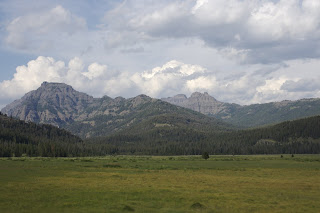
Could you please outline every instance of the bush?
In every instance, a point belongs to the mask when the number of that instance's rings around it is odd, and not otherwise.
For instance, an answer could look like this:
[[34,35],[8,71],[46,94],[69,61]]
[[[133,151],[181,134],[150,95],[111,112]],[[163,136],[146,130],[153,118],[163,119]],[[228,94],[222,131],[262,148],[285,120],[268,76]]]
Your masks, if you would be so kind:
[[209,156],[208,152],[204,152],[202,155],[202,158],[206,160],[210,157]]

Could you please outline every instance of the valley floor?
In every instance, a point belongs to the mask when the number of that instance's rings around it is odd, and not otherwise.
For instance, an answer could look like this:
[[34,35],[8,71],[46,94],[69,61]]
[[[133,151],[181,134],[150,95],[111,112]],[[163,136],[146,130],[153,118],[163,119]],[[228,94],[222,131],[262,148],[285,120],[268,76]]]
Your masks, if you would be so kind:
[[114,156],[83,158],[0,158],[0,206],[1,212],[131,212],[262,212],[320,212],[320,155],[284,155],[282,159],[279,155],[259,155],[255,156],[211,156],[207,161],[198,156],[178,156],[168,157],[134,156]]

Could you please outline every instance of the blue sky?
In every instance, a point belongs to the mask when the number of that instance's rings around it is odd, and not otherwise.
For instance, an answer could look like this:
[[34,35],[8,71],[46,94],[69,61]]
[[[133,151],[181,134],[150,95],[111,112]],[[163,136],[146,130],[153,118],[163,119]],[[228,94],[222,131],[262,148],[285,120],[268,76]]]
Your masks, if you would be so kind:
[[76,89],[96,97],[107,95],[113,97],[119,96],[132,97],[142,93],[157,98],[166,97],[182,93],[189,95],[194,91],[207,92],[219,100],[241,104],[262,103],[287,99],[293,100],[320,96],[319,74],[320,60],[320,1],[316,0],[198,0],[161,0],[91,1],[59,0],[43,1],[4,0],[0,1],[0,61],[1,65],[0,88],[0,108],[21,97],[26,93],[39,87],[43,81],[56,82],[63,82],[71,85]]

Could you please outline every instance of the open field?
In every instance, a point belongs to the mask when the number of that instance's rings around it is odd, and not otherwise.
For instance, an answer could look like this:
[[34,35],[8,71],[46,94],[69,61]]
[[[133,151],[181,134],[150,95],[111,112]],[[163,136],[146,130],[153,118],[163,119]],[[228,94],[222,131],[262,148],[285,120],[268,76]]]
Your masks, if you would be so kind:
[[143,212],[320,212],[320,155],[284,155],[282,159],[279,155],[270,156],[262,155],[260,156],[211,156],[207,161],[198,156],[153,157],[149,156],[115,156],[84,158],[0,158],[0,212]]

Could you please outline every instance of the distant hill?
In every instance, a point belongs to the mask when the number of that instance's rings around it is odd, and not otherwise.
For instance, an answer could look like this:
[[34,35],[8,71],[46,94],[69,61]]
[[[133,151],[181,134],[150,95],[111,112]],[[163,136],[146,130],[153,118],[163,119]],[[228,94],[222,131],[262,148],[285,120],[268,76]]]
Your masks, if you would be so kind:
[[82,144],[82,140],[79,137],[75,136],[63,129],[60,129],[51,125],[44,124],[40,125],[35,123],[22,121],[11,117],[7,117],[7,116],[0,113],[0,157],[20,156],[24,155],[31,156],[43,156],[52,157],[76,155],[80,155],[82,152],[81,148]]
[[212,154],[293,154],[297,153],[304,154],[320,154],[320,116],[313,117],[290,121],[283,122],[276,125],[253,129],[214,132],[196,129],[180,128],[173,128],[167,125],[160,126],[157,128],[151,128],[139,131],[133,129],[126,131],[121,131],[111,136],[89,139],[86,142],[97,146],[108,145],[110,150],[112,150],[111,154],[117,153],[120,154],[136,154],[159,155],[188,155],[201,154],[205,152]]
[[[138,132],[141,129],[153,127],[157,128],[162,125],[170,125],[171,127],[203,129],[214,131],[218,131],[232,129],[231,125],[225,123],[219,120],[188,109],[173,105],[160,100],[151,98],[145,95],[140,95],[136,97],[127,99],[120,97],[114,99],[107,96],[100,98],[95,98],[75,90],[71,86],[60,83],[49,83],[45,82],[36,90],[28,93],[20,99],[6,106],[2,111],[4,113],[22,120],[55,125],[66,129],[83,138],[102,136],[106,136],[122,130],[135,128]],[[168,120],[163,119],[168,118]]]
[[191,109],[195,111],[221,119],[226,122],[230,123],[237,126],[248,127],[252,127],[273,124],[289,120],[292,120],[311,116],[320,115],[320,99],[317,98],[313,99],[305,99],[294,101],[288,101],[274,102],[263,104],[256,104],[244,106],[233,104],[225,103],[218,101],[207,93],[203,93],[195,92],[188,98],[184,95],[177,95],[173,97],[163,98],[162,100],[176,105]]

